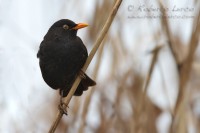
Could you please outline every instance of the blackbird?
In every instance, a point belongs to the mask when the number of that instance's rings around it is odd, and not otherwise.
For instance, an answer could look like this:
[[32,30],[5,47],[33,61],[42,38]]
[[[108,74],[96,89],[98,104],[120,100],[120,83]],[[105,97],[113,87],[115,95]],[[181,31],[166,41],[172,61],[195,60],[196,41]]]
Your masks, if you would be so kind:
[[83,23],[79,23],[77,24],[72,21],[68,19],[63,19],[56,22],[51,26],[40,45],[39,52],[38,50],[37,56],[39,59],[39,63],[43,79],[51,88],[60,90],[60,95],[63,97],[67,96],[77,76],[81,73],[82,79],[74,94],[75,96],[79,96],[82,95],[83,91],[87,90],[89,86],[93,86],[97,83],[91,79],[91,78],[81,71],[81,69],[86,61],[88,54],[87,50],[81,39],[77,35],[77,30],[85,27],[89,25]]

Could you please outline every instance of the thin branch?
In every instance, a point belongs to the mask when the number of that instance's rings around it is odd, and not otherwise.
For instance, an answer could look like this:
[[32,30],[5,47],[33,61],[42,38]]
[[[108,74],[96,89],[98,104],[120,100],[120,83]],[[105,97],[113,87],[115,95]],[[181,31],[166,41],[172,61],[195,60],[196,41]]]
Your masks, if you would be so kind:
[[163,46],[164,45],[159,45],[161,46],[157,46],[153,51],[150,52],[153,53],[152,61],[150,67],[147,77],[146,82],[144,88],[144,93],[146,96],[148,86],[152,75],[153,70],[157,60],[158,55],[160,51]]
[[[90,63],[99,47],[105,36],[115,16],[120,5],[122,1],[123,0],[118,0],[115,4],[111,12],[111,13],[108,18],[98,38],[95,43],[95,44],[88,57],[85,64],[82,69],[83,72],[85,72]],[[67,97],[65,99],[64,97],[64,102],[67,106],[72,97],[77,87],[81,80],[81,77],[77,77],[77,78],[74,83]]]
[[[83,133],[84,126],[87,124],[85,124],[86,122],[86,118],[88,110],[92,97],[93,94],[95,90],[94,87],[92,87],[89,93],[84,102],[83,110],[82,113],[81,118],[82,116],[82,121],[81,125],[79,129],[79,133]],[[99,53],[97,59],[97,63],[95,64],[94,73],[93,71],[93,76],[92,76],[94,79],[95,81],[97,78],[100,66],[103,53],[103,49],[105,44],[104,41],[105,43],[105,38],[102,43],[102,44],[99,49]]]
[[[85,72],[94,56],[96,52],[101,44],[101,43],[105,36],[108,31],[109,27],[110,27],[115,16],[117,12],[122,1],[123,0],[117,0],[104,26],[99,36],[96,41],[94,46],[89,55],[84,66],[83,65],[82,71]],[[78,76],[73,84],[71,89],[70,90],[70,91],[67,96],[67,97],[64,98],[63,101],[65,104],[66,105],[68,105],[79,84],[81,80],[81,78],[82,77]],[[49,133],[54,133],[64,113],[63,111],[59,111],[57,114],[57,116],[54,122],[49,131]]]

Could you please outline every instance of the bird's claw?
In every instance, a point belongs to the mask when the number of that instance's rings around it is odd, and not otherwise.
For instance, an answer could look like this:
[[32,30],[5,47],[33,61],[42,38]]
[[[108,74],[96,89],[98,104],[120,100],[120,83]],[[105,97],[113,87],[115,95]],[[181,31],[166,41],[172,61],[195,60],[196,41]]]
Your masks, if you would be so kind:
[[61,98],[60,103],[58,107],[58,108],[60,111],[61,112],[66,115],[68,115],[67,110],[68,105],[66,105],[63,101],[61,96]]
[[63,114],[68,115],[67,110],[67,105],[63,104],[60,104],[59,107],[59,109]]
[[86,79],[85,73],[84,73],[82,69],[79,71],[79,75],[82,79]]

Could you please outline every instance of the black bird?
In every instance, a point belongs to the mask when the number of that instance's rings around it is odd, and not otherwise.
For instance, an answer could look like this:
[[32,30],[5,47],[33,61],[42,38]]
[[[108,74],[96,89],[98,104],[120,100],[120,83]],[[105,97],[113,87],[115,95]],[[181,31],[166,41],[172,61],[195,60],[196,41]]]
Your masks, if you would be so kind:
[[56,22],[51,26],[40,45],[39,52],[38,50],[37,56],[39,59],[39,63],[42,75],[44,80],[51,88],[60,90],[60,95],[64,97],[68,94],[71,88],[73,83],[80,72],[82,72],[82,76],[83,78],[81,81],[74,94],[75,96],[79,96],[82,95],[83,91],[87,90],[89,86],[94,86],[96,83],[84,73],[81,70],[81,69],[86,61],[88,54],[87,50],[81,39],[77,36],[77,30],[85,27],[89,25],[82,23],[77,24],[70,20],[66,19],[63,19]]

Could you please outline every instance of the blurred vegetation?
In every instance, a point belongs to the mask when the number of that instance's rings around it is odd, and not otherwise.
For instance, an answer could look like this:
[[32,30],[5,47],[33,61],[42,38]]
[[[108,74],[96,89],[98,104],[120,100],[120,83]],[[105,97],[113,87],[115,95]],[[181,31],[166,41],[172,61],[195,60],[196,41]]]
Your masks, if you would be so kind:
[[[123,12],[119,13],[115,19],[111,30],[106,37],[96,56],[94,68],[92,75],[97,81],[98,85],[92,88],[81,97],[74,97],[72,102],[70,104],[68,116],[63,118],[56,132],[72,131],[82,133],[90,132],[97,133],[158,133],[158,119],[163,112],[168,112],[171,116],[170,125],[165,133],[188,133],[192,129],[195,133],[200,132],[200,114],[195,112],[195,107],[199,109],[200,95],[196,95],[200,93],[199,84],[200,86],[200,69],[199,64],[200,57],[197,51],[200,36],[199,3],[197,0],[195,6],[196,13],[192,23],[192,31],[188,43],[183,41],[180,33],[173,35],[174,31],[170,26],[168,18],[161,18],[160,21],[161,28],[155,29],[151,34],[154,39],[155,49],[144,56],[150,56],[149,67],[145,74],[135,67],[135,63],[127,62],[127,66],[122,68],[122,62],[134,60],[132,50],[128,50],[124,36],[126,36],[122,29],[124,28],[124,20]],[[153,76],[152,75],[155,69],[160,69],[157,67],[160,52],[163,52],[164,47],[168,47],[175,61],[176,67],[176,73],[178,73],[178,93],[174,107],[168,107],[164,109],[153,102],[147,92]],[[94,42],[108,16],[108,12],[112,9],[113,2],[105,0],[100,2],[96,2],[95,9],[90,24],[91,26],[88,32],[89,41]],[[88,123],[88,115],[90,112],[93,102],[95,102],[95,114],[99,119],[99,123],[94,126]],[[102,80],[100,76],[100,71],[103,60],[107,57],[106,54],[109,55],[109,64],[105,68],[109,70],[106,72],[107,78]],[[167,40],[160,49],[156,49],[159,45],[161,33]],[[134,47],[135,50],[140,44],[139,42]],[[158,2],[158,7],[164,6]],[[162,89],[166,91],[165,84]],[[167,73],[172,72],[169,68]],[[111,32],[115,28],[115,33]],[[152,21],[151,19],[146,21]]]
[[[155,0],[150,1],[144,0],[140,1],[124,0],[100,48],[91,63],[87,72],[89,76],[96,80],[97,85],[91,88],[80,97],[73,97],[68,109],[68,115],[63,117],[55,133],[155,133],[200,133],[200,34],[200,0],[167,1]],[[22,132],[47,132],[53,122],[55,116],[57,111],[60,97],[55,91],[50,89],[39,76],[39,66],[36,57],[37,50],[43,36],[53,22],[59,19],[64,18],[72,19],[76,22],[88,22],[90,26],[84,29],[88,32],[83,35],[84,31],[78,33],[88,49],[89,53],[107,18],[116,0],[105,0],[93,1],[94,6],[85,1],[63,0],[57,1],[53,0],[47,1],[32,1],[33,3],[23,0],[16,4],[15,1],[10,1],[2,0],[0,6],[1,15],[0,22],[1,27],[0,32],[3,37],[1,37],[0,51],[1,69],[0,73],[1,77],[1,93],[0,102],[1,112],[0,131],[21,133]],[[162,10],[153,13],[165,16],[170,15],[184,16],[189,14],[194,16],[194,18],[176,19],[164,17],[159,17],[155,19],[147,18],[132,18],[132,16],[145,16],[152,15],[151,12],[138,10],[139,6],[154,7],[159,9],[170,8],[194,8],[194,11],[185,11],[169,12]],[[38,10],[30,10],[37,7]],[[89,21],[82,21],[83,18]],[[34,7],[29,9],[30,5]],[[23,12],[27,12],[24,16]]]

